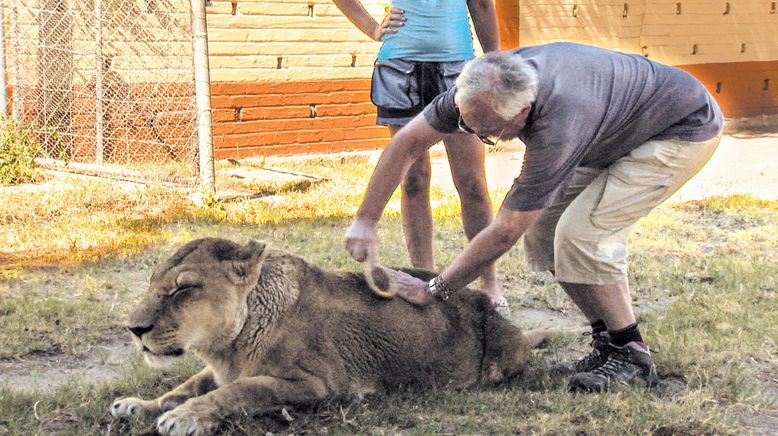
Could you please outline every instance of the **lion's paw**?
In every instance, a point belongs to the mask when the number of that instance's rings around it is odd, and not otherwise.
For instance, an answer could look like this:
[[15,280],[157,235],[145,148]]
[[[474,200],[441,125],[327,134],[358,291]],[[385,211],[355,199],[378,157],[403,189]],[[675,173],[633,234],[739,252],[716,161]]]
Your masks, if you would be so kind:
[[194,408],[187,405],[183,405],[161,415],[157,421],[157,430],[161,435],[168,436],[195,436],[212,434],[219,426],[219,420],[215,418],[212,414],[194,410]]
[[155,401],[148,401],[133,397],[127,397],[115,400],[110,409],[111,415],[115,418],[122,418],[134,416],[142,414],[151,414],[156,410]]

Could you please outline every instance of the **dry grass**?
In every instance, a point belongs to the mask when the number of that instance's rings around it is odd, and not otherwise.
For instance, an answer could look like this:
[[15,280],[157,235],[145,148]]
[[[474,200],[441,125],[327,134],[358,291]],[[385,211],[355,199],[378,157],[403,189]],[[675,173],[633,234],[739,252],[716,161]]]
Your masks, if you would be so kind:
[[125,185],[97,179],[69,177],[65,180],[50,180],[43,185],[28,185],[0,190],[0,246],[4,247],[0,254],[0,263],[7,267],[56,263],[74,263],[89,259],[95,259],[110,253],[131,253],[160,238],[161,223],[166,222],[185,212],[189,206],[179,191],[161,186],[151,186]]
[[364,186],[367,175],[367,156],[354,155],[335,158],[318,158],[307,160],[266,159],[258,165],[284,165],[288,170],[317,174],[332,181],[315,184],[305,181],[270,181],[262,185],[246,184],[220,177],[216,180],[222,188],[238,188],[256,195],[282,194],[282,198],[268,201],[242,200],[221,202],[209,196],[203,206],[198,206],[186,199],[186,191],[169,185],[124,183],[101,179],[50,174],[44,183],[0,189],[0,274],[9,275],[18,267],[59,263],[66,264],[98,259],[111,254],[130,255],[157,241],[169,238],[167,225],[182,220],[257,224],[351,216],[363,191],[353,186]]
[[[778,272],[778,203],[737,196],[662,207],[640,222],[631,239],[633,302],[657,308],[642,318],[647,341],[661,350],[655,355],[660,371],[686,381],[679,390],[649,395],[635,388],[594,396],[566,394],[563,380],[552,376],[545,364],[561,348],[585,349],[579,338],[559,336],[548,351],[535,354],[528,376],[513,385],[456,392],[404,390],[363,400],[346,400],[289,411],[289,421],[277,413],[258,418],[242,416],[225,423],[225,434],[304,433],[355,434],[768,434],[778,431],[778,424],[768,418],[777,411],[775,377],[778,366],[778,300],[775,289]],[[72,181],[65,184],[0,190],[0,288],[0,359],[32,359],[39,354],[64,355],[95,352],[91,347],[107,335],[114,335],[132,300],[143,292],[150,269],[178,245],[198,236],[220,236],[238,240],[263,239],[326,268],[359,269],[342,251],[342,236],[357,206],[372,168],[366,156],[265,161],[260,163],[328,177],[330,181],[287,191],[275,201],[249,200],[224,203],[213,200],[204,207],[194,206],[166,187],[125,188],[103,181]],[[23,392],[0,387],[0,434],[147,434],[153,431],[153,420],[112,421],[105,412],[112,399],[124,395],[157,396],[199,368],[193,360],[170,372],[153,371],[133,359],[116,381],[97,386],[84,379],[51,392]],[[498,269],[511,304],[553,311],[561,316],[573,309],[558,287],[548,277],[524,272],[519,246],[499,261]],[[436,256],[440,265],[447,265],[465,244],[455,195],[435,193]],[[381,227],[383,261],[391,265],[407,265],[395,198]]]

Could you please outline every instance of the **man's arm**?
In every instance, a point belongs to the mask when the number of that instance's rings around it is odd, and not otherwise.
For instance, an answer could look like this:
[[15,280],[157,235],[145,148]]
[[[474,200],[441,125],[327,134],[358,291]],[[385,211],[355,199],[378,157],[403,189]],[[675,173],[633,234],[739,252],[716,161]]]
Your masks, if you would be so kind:
[[484,53],[499,49],[499,36],[496,12],[493,0],[468,0],[468,8],[473,21],[474,27]]
[[[543,210],[527,211],[514,211],[501,207],[493,223],[480,232],[450,266],[443,271],[439,276],[453,291],[463,288],[478,277],[486,266],[492,263],[513,247],[518,240],[537,219]],[[427,291],[425,282],[402,273],[398,272],[394,274],[394,279],[398,286],[398,295],[409,302],[420,305],[430,304],[435,298]]]
[[494,262],[515,245],[518,240],[537,219],[542,210],[528,211],[513,211],[505,208],[501,208],[492,224],[479,233],[462,253],[455,259],[453,263],[440,274],[442,279],[453,289],[459,289],[466,286],[480,275],[484,267]]
[[419,114],[395,135],[383,153],[377,164],[369,183],[361,205],[357,212],[355,221],[347,232],[346,237],[346,249],[354,259],[361,262],[369,258],[376,243],[376,226],[389,199],[414,161],[432,145],[442,140],[446,135],[435,130],[426,120],[423,114]]
[[373,18],[367,11],[359,0],[333,0],[333,2],[352,23],[367,36],[376,41],[380,41],[384,34],[397,32],[396,28],[402,26],[405,20],[403,15],[404,11],[400,9],[394,8],[390,9],[384,19],[381,23],[376,22]]

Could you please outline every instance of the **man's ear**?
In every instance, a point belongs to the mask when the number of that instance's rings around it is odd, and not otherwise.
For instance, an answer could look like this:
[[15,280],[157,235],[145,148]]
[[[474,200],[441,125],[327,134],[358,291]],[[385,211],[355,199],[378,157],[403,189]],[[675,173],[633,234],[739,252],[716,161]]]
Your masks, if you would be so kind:
[[531,103],[521,110],[516,119],[519,121],[523,122],[527,117],[532,107]]
[[266,244],[263,242],[252,240],[247,244],[236,252],[235,258],[229,262],[229,273],[232,280],[237,283],[252,283],[257,282],[263,261],[267,255]]

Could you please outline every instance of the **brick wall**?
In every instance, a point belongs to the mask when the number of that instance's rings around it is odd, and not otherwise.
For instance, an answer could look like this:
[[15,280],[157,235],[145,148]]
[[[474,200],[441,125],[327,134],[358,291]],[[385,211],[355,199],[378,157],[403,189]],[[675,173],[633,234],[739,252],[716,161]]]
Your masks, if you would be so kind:
[[[215,151],[217,158],[253,156],[257,155],[360,150],[382,148],[389,142],[388,128],[375,125],[375,109],[369,99],[370,81],[373,62],[380,46],[356,29],[330,0],[255,0],[217,1],[207,8],[214,119]],[[390,0],[360,0],[377,21],[382,20]],[[476,39],[474,44],[478,53],[480,45]]]
[[[372,64],[380,44],[371,40],[354,27],[329,0],[296,1],[292,0],[240,0],[236,1],[215,1],[208,9],[209,50],[211,71],[215,153],[217,158],[255,156],[259,155],[341,151],[381,148],[389,141],[388,129],[375,125],[375,109],[369,98],[370,79]],[[366,0],[362,3],[374,17],[383,17],[385,1]]]
[[775,35],[778,24],[778,12],[774,12],[775,2],[768,0],[719,1],[715,0],[644,0],[638,1],[590,0],[512,0],[519,10],[520,45],[532,45],[561,40],[572,40],[630,52],[639,52],[666,63],[677,65],[708,63],[778,60],[778,40]]
[[[369,79],[378,45],[359,32],[329,0],[296,1],[292,0],[215,2],[208,12],[217,157],[350,150],[382,147],[389,141],[386,129],[374,125],[374,109],[369,100]],[[495,0],[501,27],[501,45],[505,48],[565,40],[586,43],[643,55],[685,69],[700,79],[715,94],[727,117],[778,113],[778,14],[774,1],[662,0]],[[375,18],[381,17],[387,1],[366,0],[362,2]]]
[[[375,110],[368,97],[373,60],[380,46],[357,30],[329,0],[215,0],[207,7],[216,157],[220,158],[264,155],[373,149],[385,146],[389,139],[387,129],[374,125]],[[727,117],[736,117],[778,113],[778,11],[773,0],[680,0],[495,0],[501,27],[501,45],[506,48],[564,40],[582,42],[633,53],[641,53],[659,61],[678,66],[696,75],[717,97]],[[133,67],[132,43],[125,45],[127,53],[115,52],[114,67],[119,71]],[[379,20],[390,0],[361,0],[369,12]]]
[[771,0],[746,0],[730,1],[708,0],[649,0],[633,1],[597,0],[508,0],[511,5],[502,7],[519,12],[517,40],[507,41],[508,45],[532,45],[564,40],[586,43],[633,53],[640,53],[653,59],[685,69],[701,80],[716,97],[727,117],[739,117],[778,113],[778,12],[776,2]]

